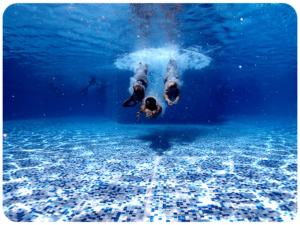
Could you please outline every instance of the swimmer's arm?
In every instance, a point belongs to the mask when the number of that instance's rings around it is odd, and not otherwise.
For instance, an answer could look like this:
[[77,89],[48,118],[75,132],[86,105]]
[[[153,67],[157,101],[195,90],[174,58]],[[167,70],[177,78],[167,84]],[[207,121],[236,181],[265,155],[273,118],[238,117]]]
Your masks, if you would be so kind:
[[145,74],[147,74],[148,69],[147,68],[147,64],[145,64],[144,71]]
[[141,105],[136,115],[136,120],[138,121],[140,117],[140,113],[146,114],[146,116],[148,119],[147,115],[149,114],[150,111],[150,113],[152,112],[148,109],[147,109],[145,105]]
[[174,101],[173,103],[176,104],[180,98],[181,96],[181,92],[179,88],[178,91],[178,95]]
[[139,109],[139,112],[142,113],[146,114],[147,113],[151,112],[151,110],[147,109],[145,105],[141,105]]
[[[134,106],[139,102],[135,102],[134,99],[133,95],[131,95],[127,100],[126,99],[122,105],[122,107],[130,107]],[[134,104],[129,104],[132,103]]]
[[160,115],[162,111],[162,107],[158,105],[157,106],[157,110],[152,111],[152,117],[156,117]]
[[170,99],[169,98],[167,92],[168,94],[169,89],[167,88],[165,88],[163,96],[165,100],[167,103],[171,103]]

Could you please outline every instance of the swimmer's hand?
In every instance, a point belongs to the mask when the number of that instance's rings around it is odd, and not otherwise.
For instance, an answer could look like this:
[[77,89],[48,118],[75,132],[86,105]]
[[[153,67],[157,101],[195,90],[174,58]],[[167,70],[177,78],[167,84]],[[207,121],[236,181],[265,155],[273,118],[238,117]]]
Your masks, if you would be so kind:
[[178,102],[178,100],[176,100],[172,103],[175,104],[179,103]]
[[140,117],[140,114],[138,112],[136,116],[136,121],[138,121]]
[[146,118],[152,118],[153,115],[151,111],[150,111],[146,113]]
[[170,101],[168,101],[168,105],[172,106],[174,103]]

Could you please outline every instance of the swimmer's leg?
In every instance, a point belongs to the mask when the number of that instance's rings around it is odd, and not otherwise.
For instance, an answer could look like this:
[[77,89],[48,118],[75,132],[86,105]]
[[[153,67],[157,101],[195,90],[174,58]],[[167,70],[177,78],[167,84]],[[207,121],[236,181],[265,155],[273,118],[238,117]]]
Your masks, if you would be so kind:
[[167,70],[171,75],[171,76],[177,80],[179,80],[179,76],[178,74],[176,61],[172,59],[170,59],[167,69]]
[[145,88],[149,87],[148,86],[148,81],[147,76],[148,68],[146,63],[143,71],[143,73],[142,78],[145,84]]
[[170,60],[167,67],[167,71],[170,71],[168,70],[173,69],[177,70],[177,65],[175,60],[174,59],[170,59]]
[[164,85],[166,85],[169,81],[173,75],[174,74],[174,70],[173,61],[176,61],[171,59],[170,60],[167,66],[167,71],[163,79]]
[[167,72],[164,77],[163,80],[165,86],[168,81],[169,76],[168,72]]
[[148,70],[147,65],[148,64],[145,64],[144,71],[145,74],[147,75]]
[[142,68],[142,63],[140,61],[139,64],[136,69],[136,71],[138,71],[142,69],[141,66]]
[[170,59],[169,64],[175,65],[176,67],[176,60],[172,59]]
[[86,86],[81,90],[79,91],[74,95],[85,96],[86,96],[88,92],[89,85],[88,85]]
[[147,73],[148,69],[146,63],[144,68],[142,71],[142,65],[140,61],[138,68],[137,68],[135,77],[134,77],[138,84],[143,85],[146,89],[148,85]]

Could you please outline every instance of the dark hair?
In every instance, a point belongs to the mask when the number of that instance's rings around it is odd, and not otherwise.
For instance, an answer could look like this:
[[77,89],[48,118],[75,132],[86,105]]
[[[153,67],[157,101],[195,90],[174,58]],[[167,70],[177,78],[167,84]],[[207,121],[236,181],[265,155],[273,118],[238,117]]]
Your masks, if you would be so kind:
[[151,97],[149,97],[145,100],[148,101],[151,103],[155,103],[156,105],[156,101],[155,98]]
[[[156,102],[155,98],[151,97],[149,97],[145,100],[145,104],[150,111],[151,109],[151,111],[156,109],[157,108],[156,103]],[[147,101],[149,101],[149,105],[147,105]]]

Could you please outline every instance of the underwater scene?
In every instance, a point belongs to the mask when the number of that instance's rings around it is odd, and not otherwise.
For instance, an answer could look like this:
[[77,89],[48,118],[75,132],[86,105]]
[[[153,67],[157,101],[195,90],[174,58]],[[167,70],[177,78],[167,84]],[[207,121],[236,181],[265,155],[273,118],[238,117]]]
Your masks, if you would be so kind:
[[2,158],[3,216],[7,221],[24,222],[236,222],[288,222],[296,220],[297,212],[297,17],[295,9],[287,4],[180,4],[128,4],[49,4],[13,4],[7,7],[3,15],[3,111]]

